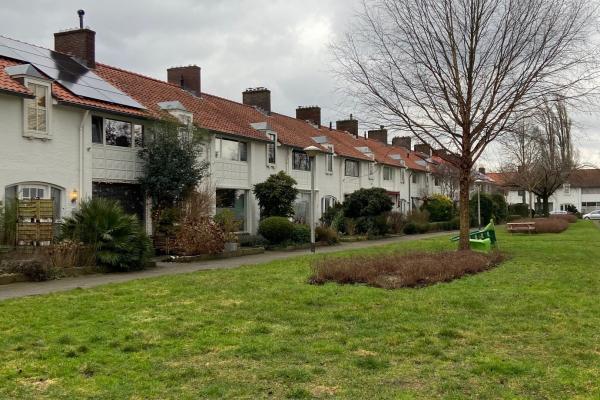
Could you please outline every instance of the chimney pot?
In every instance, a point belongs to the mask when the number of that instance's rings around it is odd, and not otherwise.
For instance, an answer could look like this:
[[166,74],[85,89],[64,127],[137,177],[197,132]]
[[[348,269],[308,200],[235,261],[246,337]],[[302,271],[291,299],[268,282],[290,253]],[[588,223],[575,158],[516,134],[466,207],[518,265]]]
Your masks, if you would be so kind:
[[169,83],[176,85],[187,91],[193,93],[196,97],[201,97],[201,68],[195,65],[188,65],[190,66],[174,67],[167,69],[167,79]]
[[480,167],[479,170],[480,173],[485,175],[486,174],[486,170],[485,167]]
[[249,88],[245,90],[242,94],[243,100],[243,104],[256,107],[268,114],[272,113],[271,112],[271,94],[270,90],[264,87],[258,87],[254,88]]
[[415,144],[414,147],[414,151],[417,152],[423,153],[429,156],[433,155],[432,154],[432,147],[425,143],[420,143],[422,144]]

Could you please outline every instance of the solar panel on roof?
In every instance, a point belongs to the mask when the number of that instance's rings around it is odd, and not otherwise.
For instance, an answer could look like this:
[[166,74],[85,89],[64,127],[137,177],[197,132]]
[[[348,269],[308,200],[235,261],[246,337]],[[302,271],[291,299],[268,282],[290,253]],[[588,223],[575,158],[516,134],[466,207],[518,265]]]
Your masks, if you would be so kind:
[[56,81],[76,95],[83,97],[126,106],[143,109],[143,106],[120,90],[107,82],[83,65],[66,55],[0,36],[0,56],[22,61],[32,64],[51,79]]

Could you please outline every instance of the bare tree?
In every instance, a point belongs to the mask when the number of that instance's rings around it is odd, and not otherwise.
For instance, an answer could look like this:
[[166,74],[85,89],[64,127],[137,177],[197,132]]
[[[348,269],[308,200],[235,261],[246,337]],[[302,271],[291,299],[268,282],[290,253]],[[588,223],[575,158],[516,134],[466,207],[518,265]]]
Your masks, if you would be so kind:
[[438,180],[440,188],[441,193],[446,196],[453,200],[456,200],[459,187],[459,170],[454,166],[446,162],[439,164],[436,168],[435,176]]
[[539,129],[531,122],[526,120],[522,120],[515,130],[508,132],[499,139],[503,160],[500,171],[504,176],[504,180],[506,185],[523,190],[528,194],[527,202],[530,210],[533,210],[533,188],[537,186],[540,182],[539,170],[538,165],[541,154],[539,147]]
[[587,0],[364,0],[361,12],[343,40],[332,46],[338,65],[337,72],[344,85],[372,118],[384,121],[390,127],[409,132],[422,141],[455,155],[460,174],[460,249],[469,248],[469,181],[472,168],[487,146],[503,132],[510,129],[517,123],[522,112],[536,108],[544,98],[559,93],[571,98],[588,92],[589,83],[597,76],[596,52],[589,49],[591,31],[597,6]]

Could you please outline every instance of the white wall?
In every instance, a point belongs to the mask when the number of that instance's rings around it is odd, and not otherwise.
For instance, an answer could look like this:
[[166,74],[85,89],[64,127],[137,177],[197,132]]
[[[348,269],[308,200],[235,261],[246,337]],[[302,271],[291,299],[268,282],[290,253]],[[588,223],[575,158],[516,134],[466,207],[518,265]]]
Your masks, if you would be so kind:
[[[70,194],[76,189],[80,197],[91,193],[90,164],[90,156],[85,158],[84,173],[85,179],[83,187],[80,187],[79,158],[79,128],[86,111],[77,108],[55,105],[51,106],[50,121],[50,139],[45,140],[23,137],[23,111],[24,103],[21,97],[0,94],[0,199],[4,200],[4,190],[6,186],[27,182],[39,182],[57,186],[63,189],[61,204],[62,216],[69,215],[75,204],[71,203]],[[84,125],[84,132],[86,136],[91,137],[91,126],[88,120]]]

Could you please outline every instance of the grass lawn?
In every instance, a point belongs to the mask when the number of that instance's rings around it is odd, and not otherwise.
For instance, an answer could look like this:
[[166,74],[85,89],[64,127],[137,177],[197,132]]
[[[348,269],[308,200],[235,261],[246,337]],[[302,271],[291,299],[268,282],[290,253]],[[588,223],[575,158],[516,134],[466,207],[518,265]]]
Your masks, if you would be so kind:
[[[508,236],[501,227],[498,244],[513,257],[494,270],[422,289],[386,290],[363,286],[307,285],[310,256],[232,270],[208,271],[0,302],[0,398],[71,399],[323,398],[380,399],[395,398],[600,398],[600,230],[590,222],[579,222],[562,234]],[[375,254],[400,248],[441,249],[450,247],[447,238],[405,243],[356,252]]]

